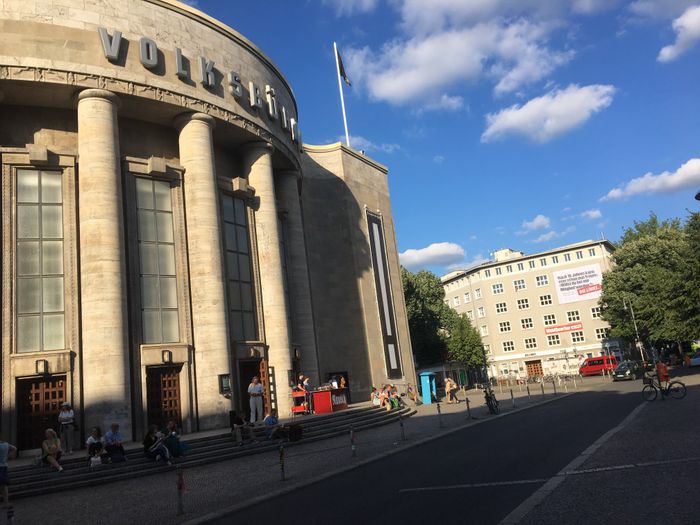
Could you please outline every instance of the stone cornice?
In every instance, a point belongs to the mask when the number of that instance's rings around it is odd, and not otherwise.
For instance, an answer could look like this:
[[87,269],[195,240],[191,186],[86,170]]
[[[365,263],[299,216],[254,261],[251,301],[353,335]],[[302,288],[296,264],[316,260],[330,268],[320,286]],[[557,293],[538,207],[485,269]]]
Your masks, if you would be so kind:
[[0,81],[5,80],[36,82],[73,86],[80,89],[89,88],[106,90],[118,94],[124,94],[165,103],[182,108],[183,112],[187,111],[204,113],[214,118],[236,126],[256,136],[262,141],[272,144],[276,150],[281,151],[295,166],[299,167],[298,153],[294,151],[270,132],[240,115],[218,105],[187,95],[163,88],[149,85],[131,80],[121,79],[103,75],[37,66],[4,65],[0,64]]

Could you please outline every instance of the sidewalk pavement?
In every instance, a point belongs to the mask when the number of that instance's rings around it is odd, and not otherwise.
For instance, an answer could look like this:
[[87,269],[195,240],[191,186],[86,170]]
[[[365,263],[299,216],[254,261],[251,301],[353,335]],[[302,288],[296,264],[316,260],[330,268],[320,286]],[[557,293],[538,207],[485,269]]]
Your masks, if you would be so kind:
[[[355,435],[356,457],[352,456],[349,435],[306,444],[302,442],[285,450],[285,467],[286,481],[281,481],[280,456],[277,451],[239,458],[199,467],[185,468],[184,516],[177,516],[176,471],[92,487],[42,496],[39,505],[36,498],[22,499],[13,502],[16,525],[38,523],[47,524],[80,523],[84,525],[110,523],[146,524],[157,520],[175,523],[195,522],[202,516],[225,509],[230,511],[281,492],[288,492],[311,481],[332,475],[471,425],[487,422],[495,417],[488,414],[481,391],[467,391],[473,420],[466,418],[467,403],[440,404],[442,415],[438,417],[436,404],[418,406],[416,415],[403,420],[406,441],[402,440],[399,422],[359,432]],[[537,383],[529,399],[524,384],[521,391],[514,390],[515,409],[510,400],[510,392],[504,389],[503,394],[495,387],[496,394],[501,403],[501,416],[560,398],[566,395],[558,386],[555,397],[551,385],[545,385],[545,396]],[[578,390],[589,390],[608,384],[609,380],[601,378],[589,378],[577,384]],[[566,383],[569,394],[574,393],[573,383]]]
[[662,523],[677,524],[696,523],[700,522],[700,501],[697,496],[698,470],[700,466],[700,448],[697,443],[700,432],[700,373],[680,371],[679,379],[687,385],[687,397],[681,400],[669,399],[645,402],[639,397],[642,407],[635,417],[605,442],[585,461],[575,471],[584,473],[565,476],[563,482],[543,501],[529,511],[519,523],[523,525],[557,524],[617,524]]

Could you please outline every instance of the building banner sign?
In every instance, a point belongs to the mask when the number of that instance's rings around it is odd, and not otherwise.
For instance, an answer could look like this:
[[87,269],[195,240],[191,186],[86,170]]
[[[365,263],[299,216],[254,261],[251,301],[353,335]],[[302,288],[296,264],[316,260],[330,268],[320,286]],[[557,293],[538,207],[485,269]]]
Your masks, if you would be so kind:
[[602,291],[602,274],[599,264],[593,264],[560,271],[553,273],[559,303],[563,304],[599,298]]
[[549,335],[552,334],[556,334],[581,330],[584,328],[581,322],[577,322],[575,323],[571,323],[563,325],[551,326],[545,328],[545,334]]

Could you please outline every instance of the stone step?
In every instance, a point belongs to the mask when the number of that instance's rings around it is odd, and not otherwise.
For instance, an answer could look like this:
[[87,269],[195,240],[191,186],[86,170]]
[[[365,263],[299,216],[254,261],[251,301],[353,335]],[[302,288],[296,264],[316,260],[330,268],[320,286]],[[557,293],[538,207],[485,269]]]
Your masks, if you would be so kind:
[[[229,433],[194,440],[199,445],[190,449],[186,457],[176,460],[175,467],[157,463],[144,457],[141,450],[131,451],[128,455],[129,460],[125,463],[89,468],[85,458],[76,458],[64,463],[64,471],[60,473],[44,468],[30,467],[31,471],[24,468],[11,471],[11,481],[10,492],[13,498],[34,496],[52,492],[74,489],[173,470],[178,467],[193,467],[279,449],[279,442],[271,442],[265,439],[257,443],[248,443],[238,447],[233,443]],[[372,408],[357,411],[353,414],[326,418],[324,424],[303,425],[305,434],[299,443],[284,443],[285,448],[346,434],[351,427],[358,431],[365,430],[397,421],[399,417],[410,417],[416,411],[407,407],[389,412]]]

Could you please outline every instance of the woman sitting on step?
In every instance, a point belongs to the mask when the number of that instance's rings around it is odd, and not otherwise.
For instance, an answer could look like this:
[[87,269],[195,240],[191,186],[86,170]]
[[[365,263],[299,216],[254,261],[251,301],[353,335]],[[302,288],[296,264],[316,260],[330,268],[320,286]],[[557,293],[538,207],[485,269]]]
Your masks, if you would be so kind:
[[60,465],[59,461],[62,454],[61,443],[56,433],[53,429],[47,429],[45,432],[45,439],[42,444],[42,461],[54,467],[57,471],[62,472],[64,468]]
[[187,448],[187,444],[180,442],[180,435],[177,430],[177,426],[175,422],[171,420],[168,423],[166,427],[162,432],[165,437],[164,443],[169,452],[171,457],[181,457],[185,452]]
[[88,456],[88,465],[92,467],[102,464],[101,456],[103,452],[103,444],[101,430],[99,427],[93,427],[89,436],[86,441],[86,445]]
[[156,462],[163,460],[169,465],[171,464],[170,459],[170,453],[168,449],[165,445],[166,436],[162,433],[158,431],[156,425],[150,425],[147,433],[143,441],[144,450],[144,454],[147,458],[155,460]]

